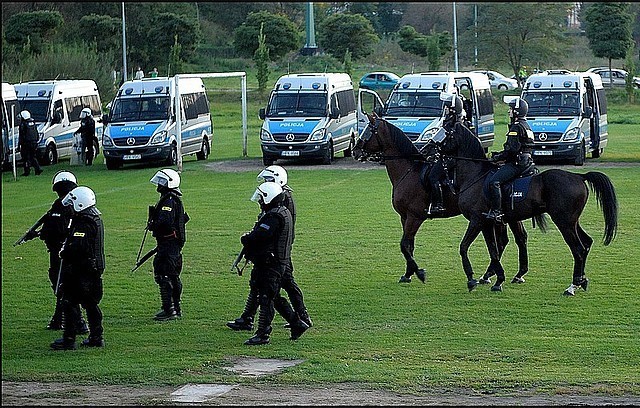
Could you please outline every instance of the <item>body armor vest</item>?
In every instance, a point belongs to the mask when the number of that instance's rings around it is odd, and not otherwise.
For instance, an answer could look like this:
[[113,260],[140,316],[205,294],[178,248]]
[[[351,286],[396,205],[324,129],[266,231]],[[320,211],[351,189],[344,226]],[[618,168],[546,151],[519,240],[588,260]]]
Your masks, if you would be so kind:
[[277,241],[275,243],[274,253],[277,257],[279,262],[282,263],[288,262],[291,256],[291,252],[293,233],[293,225],[292,218],[287,208],[283,206],[280,206],[268,211],[279,215],[279,216],[283,221],[283,226]]
[[95,207],[91,207],[82,213],[82,216],[89,220],[96,225],[97,229],[96,236],[93,247],[93,252],[92,256],[96,262],[96,267],[101,274],[105,268],[104,239],[104,229],[102,219],[99,217],[100,213]]

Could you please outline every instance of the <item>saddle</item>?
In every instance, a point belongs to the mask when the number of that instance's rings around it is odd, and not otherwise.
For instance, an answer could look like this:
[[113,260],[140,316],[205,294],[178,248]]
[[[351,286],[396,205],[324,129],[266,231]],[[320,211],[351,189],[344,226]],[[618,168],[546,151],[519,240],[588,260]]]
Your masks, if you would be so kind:
[[[430,191],[431,187],[428,178],[428,174],[435,162],[427,162],[425,163],[420,163],[419,176],[420,182],[423,187],[426,191]],[[444,165],[446,177],[441,181],[441,185],[450,189],[453,194],[454,192],[453,185],[454,187],[452,170],[448,166]]]
[[[510,202],[510,208],[513,209],[515,203],[522,201],[526,198],[532,177],[540,173],[539,169],[534,164],[530,164],[521,174],[511,181],[506,183],[501,184],[501,194],[503,199],[508,198]],[[483,188],[483,193],[487,199],[489,196],[489,183],[488,181],[491,177],[498,169],[497,168],[490,171],[484,181]]]

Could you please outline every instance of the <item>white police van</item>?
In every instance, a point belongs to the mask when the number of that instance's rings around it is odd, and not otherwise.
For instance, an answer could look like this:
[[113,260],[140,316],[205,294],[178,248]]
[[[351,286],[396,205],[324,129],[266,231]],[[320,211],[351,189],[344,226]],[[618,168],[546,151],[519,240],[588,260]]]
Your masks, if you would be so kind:
[[260,109],[259,116],[263,121],[260,133],[260,138],[264,165],[270,165],[279,159],[320,159],[323,164],[331,164],[336,153],[343,152],[345,157],[350,157],[357,133],[357,124],[356,103],[352,80],[347,73],[305,73],[303,74],[287,74],[278,79],[271,93],[267,107]]
[[591,153],[593,158],[600,157],[608,143],[608,125],[606,96],[600,75],[589,72],[571,72],[564,70],[550,70],[527,77],[521,96],[528,104],[527,120],[534,133],[534,144],[533,157],[535,162],[550,161],[569,161],[576,165],[583,165],[587,154]]
[[[79,128],[81,123],[80,114],[84,108],[90,108],[96,124],[96,136],[99,141],[102,135],[103,128],[100,122],[102,115],[102,109],[100,97],[97,85],[93,80],[46,80],[14,84],[20,109],[29,111],[37,125],[40,136],[38,147],[38,157],[41,163],[45,165],[55,164],[61,159],[71,157],[72,153],[76,153],[74,146],[77,138],[73,135]],[[99,150],[99,142],[95,143],[94,151],[97,156]]]
[[[13,139],[14,137],[17,145],[19,126],[19,120],[17,116],[20,112],[14,85],[4,82],[2,84],[2,110],[0,111],[2,126],[2,146],[1,148],[3,157],[2,166],[3,170],[11,167],[13,150]],[[16,160],[18,160],[19,151],[16,155]]]
[[384,103],[376,92],[368,89],[358,89],[358,122],[359,132],[363,131],[368,121],[364,112],[374,112],[399,128],[407,135],[419,150],[442,129],[444,115],[444,101],[440,99],[441,92],[460,95],[463,100],[465,115],[470,129],[480,140],[485,151],[494,144],[495,132],[493,101],[489,80],[485,74],[471,72],[428,72],[415,74],[407,74],[402,76]]
[[[160,161],[174,167],[178,161],[174,84],[175,77],[156,77],[128,81],[123,83],[109,106],[110,112],[104,117],[105,129],[102,143],[107,170],[120,168],[123,164]],[[179,82],[182,112],[181,137],[181,156],[195,154],[198,160],[207,160],[211,150],[213,134],[213,125],[211,119],[210,107],[204,84],[201,78],[181,78]]]

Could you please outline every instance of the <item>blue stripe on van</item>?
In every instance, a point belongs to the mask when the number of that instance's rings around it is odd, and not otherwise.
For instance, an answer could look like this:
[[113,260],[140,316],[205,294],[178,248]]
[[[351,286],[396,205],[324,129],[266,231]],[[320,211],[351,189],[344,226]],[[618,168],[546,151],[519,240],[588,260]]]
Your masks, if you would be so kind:
[[434,120],[427,120],[405,119],[388,119],[386,120],[399,128],[406,133],[413,133],[422,134],[423,131],[429,127]]
[[535,132],[553,132],[564,133],[572,122],[575,120],[573,119],[538,119],[534,120],[529,120],[528,122],[531,128]]
[[289,133],[296,133],[309,134],[316,128],[320,121],[318,120],[267,120],[268,131],[272,134]]

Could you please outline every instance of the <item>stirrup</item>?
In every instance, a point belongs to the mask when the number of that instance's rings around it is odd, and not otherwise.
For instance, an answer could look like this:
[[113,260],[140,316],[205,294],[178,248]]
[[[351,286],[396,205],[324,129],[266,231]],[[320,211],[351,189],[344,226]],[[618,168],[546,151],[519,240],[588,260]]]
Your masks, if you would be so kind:
[[496,222],[503,223],[503,216],[504,214],[498,210],[491,210],[487,213],[483,213],[483,215],[485,215],[487,219],[491,219],[495,221]]

